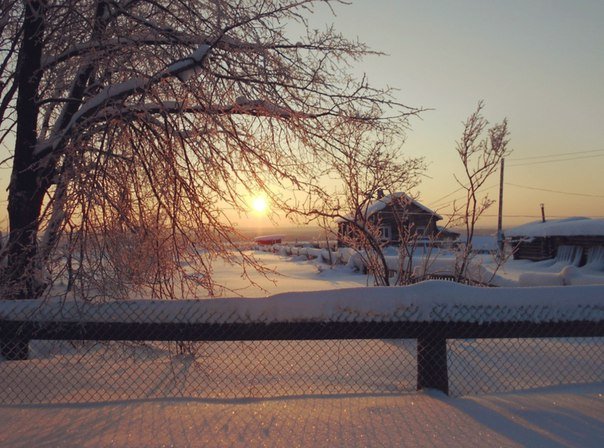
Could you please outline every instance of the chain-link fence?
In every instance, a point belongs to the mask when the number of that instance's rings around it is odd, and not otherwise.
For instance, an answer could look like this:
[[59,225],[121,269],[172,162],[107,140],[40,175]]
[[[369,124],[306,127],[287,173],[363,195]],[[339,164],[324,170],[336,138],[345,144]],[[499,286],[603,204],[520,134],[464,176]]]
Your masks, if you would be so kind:
[[242,301],[227,299],[228,308],[212,307],[213,301],[123,302],[100,304],[59,304],[41,305],[34,302],[0,304],[0,335],[2,354],[0,361],[0,403],[37,403],[82,402],[170,397],[221,399],[344,394],[398,394],[424,388],[436,388],[455,395],[522,389],[560,384],[604,381],[604,320],[583,318],[602,314],[602,307],[582,308],[578,319],[550,321],[541,309],[539,322],[529,315],[525,321],[517,320],[519,314],[509,310],[503,313],[515,319],[483,322],[474,319],[422,320],[422,315],[401,308],[388,319],[341,308],[337,317],[327,312],[323,320],[303,319],[287,322],[276,312],[242,310]]

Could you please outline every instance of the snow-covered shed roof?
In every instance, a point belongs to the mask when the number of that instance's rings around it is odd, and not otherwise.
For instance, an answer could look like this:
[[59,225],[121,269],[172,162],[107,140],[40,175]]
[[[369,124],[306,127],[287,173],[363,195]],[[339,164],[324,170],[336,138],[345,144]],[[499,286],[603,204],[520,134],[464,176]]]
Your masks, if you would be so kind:
[[454,231],[454,230],[439,226],[437,226],[437,230],[439,234],[443,236],[456,237],[460,237],[460,232]]
[[264,235],[255,237],[254,240],[256,242],[270,242],[279,241],[284,238],[284,235],[280,234],[275,234],[271,235]]
[[508,237],[534,237],[565,236],[604,236],[604,219],[593,219],[582,217],[574,217],[558,220],[553,220],[544,222],[538,221],[522,225],[509,230],[506,233]]
[[[368,204],[362,214],[362,216],[368,218],[378,212],[390,205],[396,200],[406,204],[413,205],[417,207],[428,214],[434,215],[436,220],[441,220],[442,217],[427,207],[417,201],[405,193],[401,192],[396,192],[391,194],[387,195]],[[345,218],[339,218],[336,222],[344,222],[352,220],[354,217],[348,216]]]

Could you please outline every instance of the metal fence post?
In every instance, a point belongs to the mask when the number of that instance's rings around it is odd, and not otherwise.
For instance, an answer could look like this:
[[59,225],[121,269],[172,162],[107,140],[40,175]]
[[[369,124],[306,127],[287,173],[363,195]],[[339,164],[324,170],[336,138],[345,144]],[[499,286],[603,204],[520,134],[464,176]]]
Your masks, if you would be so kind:
[[448,395],[449,390],[448,383],[447,356],[447,352],[446,339],[441,337],[422,337],[417,339],[417,365],[418,369],[417,378],[417,390],[429,388],[441,391]]

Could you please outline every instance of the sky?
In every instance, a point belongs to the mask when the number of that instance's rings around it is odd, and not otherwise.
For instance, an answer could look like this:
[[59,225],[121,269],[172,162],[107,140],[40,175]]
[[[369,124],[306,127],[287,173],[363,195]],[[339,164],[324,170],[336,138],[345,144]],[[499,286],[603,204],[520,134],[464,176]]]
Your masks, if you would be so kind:
[[[546,218],[551,219],[572,216],[604,217],[604,118],[604,0],[353,0],[350,5],[336,5],[334,14],[326,8],[318,8],[310,18],[311,25],[320,28],[332,23],[347,37],[360,40],[387,55],[366,57],[351,69],[360,76],[365,74],[374,85],[396,87],[396,98],[406,105],[431,109],[411,120],[403,150],[408,156],[424,156],[428,164],[425,178],[415,192],[422,203],[443,215],[447,215],[451,201],[464,199],[453,175],[462,171],[454,146],[462,131],[462,123],[474,110],[479,100],[485,100],[485,116],[492,124],[508,117],[511,134],[511,154],[506,161],[504,193],[504,229],[541,218],[540,204],[544,204]],[[251,212],[247,218],[241,217],[241,224],[263,227],[272,225],[264,215]],[[497,203],[480,220],[479,226],[492,227],[496,225]],[[486,185],[489,197],[498,198],[498,172]],[[8,172],[3,171],[3,185],[7,183]],[[276,223],[287,224],[277,216]]]
[[[540,219],[540,203],[544,204],[546,218],[574,216],[604,217],[604,119],[604,2],[585,0],[572,1],[562,0],[432,0],[412,1],[390,0],[362,0],[336,9],[335,17],[326,12],[314,14],[313,20],[331,22],[347,37],[357,37],[373,49],[385,52],[386,56],[366,58],[353,69],[367,75],[372,84],[397,88],[396,97],[408,106],[430,108],[417,119],[412,119],[403,150],[409,155],[425,157],[429,165],[425,178],[418,190],[421,202],[445,215],[448,203],[464,196],[452,175],[462,168],[454,147],[463,129],[462,123],[474,110],[479,100],[485,100],[485,116],[492,124],[508,117],[511,134],[511,155],[507,158],[504,179],[504,228]],[[496,226],[497,204],[486,212],[480,226]],[[496,200],[498,195],[499,173],[486,183],[488,195]]]

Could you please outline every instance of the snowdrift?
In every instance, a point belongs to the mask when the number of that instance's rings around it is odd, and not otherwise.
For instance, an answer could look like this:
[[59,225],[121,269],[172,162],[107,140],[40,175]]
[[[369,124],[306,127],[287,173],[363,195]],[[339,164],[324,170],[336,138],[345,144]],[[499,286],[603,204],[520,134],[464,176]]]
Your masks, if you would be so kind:
[[574,321],[604,321],[604,286],[587,286],[520,288],[481,288],[440,281],[427,281],[416,285],[401,287],[363,287],[324,291],[283,293],[265,298],[231,298],[171,301],[137,300],[97,303],[18,301],[0,301],[0,319],[18,321],[99,322],[122,322],[241,323],[306,322],[374,322],[378,321],[441,322],[475,322],[479,323],[513,321],[539,322]]

